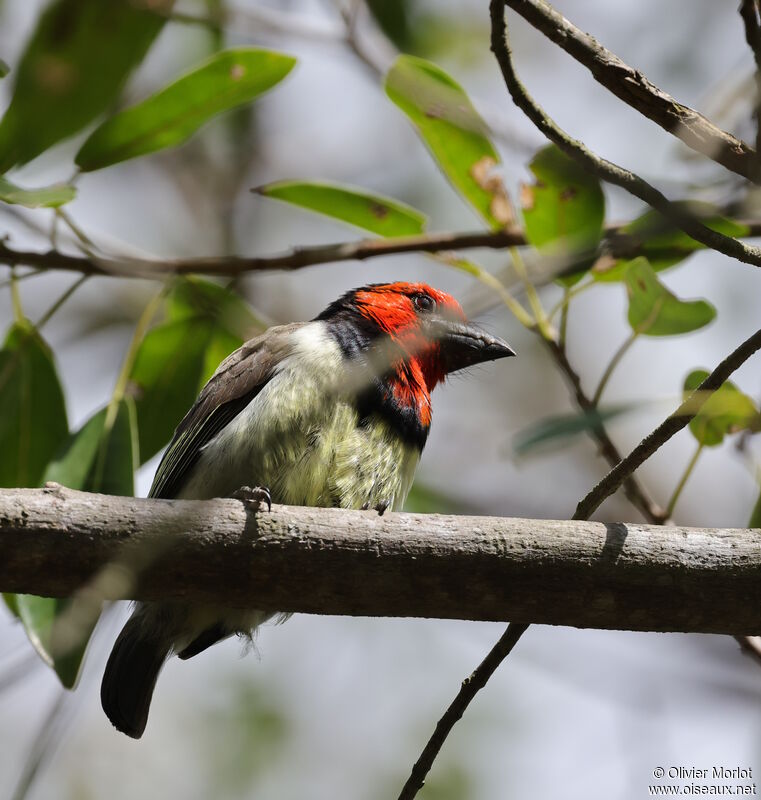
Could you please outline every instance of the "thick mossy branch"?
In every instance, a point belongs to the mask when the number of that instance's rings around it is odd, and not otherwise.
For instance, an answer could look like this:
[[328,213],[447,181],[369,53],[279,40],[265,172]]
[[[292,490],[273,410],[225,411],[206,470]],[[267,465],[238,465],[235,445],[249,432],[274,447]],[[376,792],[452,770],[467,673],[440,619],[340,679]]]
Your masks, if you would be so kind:
[[277,506],[270,512],[253,513],[237,500],[172,501],[114,497],[76,492],[57,488],[0,490],[0,590],[66,597],[87,586],[90,600],[128,596],[148,600],[167,599],[309,613],[518,621],[613,629],[751,634],[761,631],[761,531],[731,530],[482,517],[398,514]]

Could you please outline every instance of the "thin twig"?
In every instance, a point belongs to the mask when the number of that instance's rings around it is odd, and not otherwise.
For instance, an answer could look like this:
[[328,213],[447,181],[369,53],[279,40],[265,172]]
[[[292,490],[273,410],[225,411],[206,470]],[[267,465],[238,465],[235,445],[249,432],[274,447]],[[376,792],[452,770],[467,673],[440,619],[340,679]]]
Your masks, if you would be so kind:
[[745,263],[761,267],[761,248],[749,245],[713,230],[704,225],[693,215],[680,206],[671,202],[657,189],[632,172],[596,155],[582,143],[566,134],[544,111],[527,92],[516,74],[507,38],[507,30],[504,12],[505,0],[490,0],[490,11],[492,23],[491,47],[497,59],[506,85],[514,102],[544,135],[561,150],[587,170],[601,179],[624,189],[655,209],[692,238],[708,247]]
[[480,689],[484,687],[492,675],[512,650],[528,627],[526,624],[511,623],[502,636],[469,678],[463,681],[459,692],[437,724],[435,730],[412,769],[411,773],[400,794],[398,800],[412,800],[423,786],[426,777],[436,757],[453,727],[463,714]]
[[[224,276],[236,276],[244,273],[281,270],[295,270],[311,266],[414,252],[435,253],[481,248],[500,249],[528,244],[523,230],[512,229],[507,231],[485,231],[430,233],[412,236],[383,239],[366,239],[322,245],[298,247],[278,255],[246,257],[232,256],[217,256],[189,259],[153,259],[141,257],[102,257],[95,255],[76,256],[53,250],[45,252],[20,250],[9,245],[7,241],[0,239],[0,263],[12,266],[27,266],[42,270],[64,270],[89,275],[161,279],[172,274],[204,274]],[[648,241],[640,235],[630,235],[623,231],[624,222],[606,226],[602,247],[613,258],[634,258]],[[647,252],[652,258],[690,256],[695,250],[677,245],[654,250],[650,247]],[[738,223],[746,228],[748,238],[761,236],[761,220],[743,220]],[[557,277],[558,269],[543,278],[551,280]],[[589,253],[579,253],[577,259],[588,260]],[[562,269],[575,269],[575,263],[562,265]]]
[[633,330],[632,332],[617,350],[612,357],[605,370],[596,389],[591,401],[594,406],[598,405],[607,384],[615,369],[629,349],[636,340],[639,334],[639,330]]
[[[506,4],[522,16],[533,26],[589,70],[594,78],[621,100],[677,138],[692,149],[751,181],[760,182],[756,152],[744,142],[715,125],[703,115],[673,98],[598,42],[594,37],[578,28],[544,0],[506,0]],[[743,6],[756,4],[751,0],[744,0]]]
[[739,10],[744,26],[746,40],[753,54],[756,66],[755,75],[755,87],[756,91],[755,104],[756,130],[756,170],[759,171],[759,148],[761,148],[761,20],[758,0],[742,0]]
[[[547,349],[555,362],[568,381],[578,408],[585,413],[592,415],[597,411],[596,406],[583,389],[580,377],[571,364],[564,349],[557,342],[546,342]],[[628,476],[623,483],[625,495],[650,523],[661,524],[668,518],[664,511],[649,497],[647,492],[635,476]],[[622,455],[611,439],[602,421],[597,421],[590,429],[590,433],[598,444],[600,454],[612,468],[622,461]]]
[[614,493],[646,460],[692,420],[715,391],[720,388],[733,372],[761,348],[761,328],[748,338],[720,363],[683,403],[607,474],[578,504],[573,519],[588,519],[607,497]]

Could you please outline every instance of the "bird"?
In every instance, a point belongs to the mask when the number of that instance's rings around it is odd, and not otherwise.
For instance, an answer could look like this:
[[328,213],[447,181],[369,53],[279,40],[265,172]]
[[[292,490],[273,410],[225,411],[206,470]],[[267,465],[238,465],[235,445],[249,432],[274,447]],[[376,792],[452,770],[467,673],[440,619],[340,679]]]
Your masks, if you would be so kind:
[[[259,509],[266,503],[358,509],[379,513],[402,508],[432,424],[431,391],[451,373],[474,365],[515,355],[509,344],[468,321],[459,303],[450,295],[422,283],[392,282],[368,285],[346,292],[312,320],[272,327],[228,356],[219,366],[177,428],[159,464],[148,497],[156,498],[204,499],[235,496]],[[136,739],[143,735],[157,678],[170,654],[186,660],[231,635],[250,636],[272,613],[165,601],[139,602],[117,638],[107,662],[101,688],[102,707],[116,730]]]

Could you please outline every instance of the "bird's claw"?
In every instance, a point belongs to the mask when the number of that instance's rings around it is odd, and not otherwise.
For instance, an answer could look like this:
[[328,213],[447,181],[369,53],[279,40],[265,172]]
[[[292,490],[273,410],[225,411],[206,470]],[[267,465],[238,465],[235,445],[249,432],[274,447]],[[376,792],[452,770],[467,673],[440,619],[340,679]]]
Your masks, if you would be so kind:
[[[373,510],[377,511],[379,516],[382,516],[386,510],[391,506],[390,501],[384,500],[373,506]],[[370,503],[366,502],[361,508],[361,510],[365,511],[370,509]]]
[[243,486],[232,493],[231,497],[241,501],[252,511],[257,512],[260,510],[262,503],[266,503],[268,512],[271,508],[272,503],[270,490],[265,487],[257,487]]

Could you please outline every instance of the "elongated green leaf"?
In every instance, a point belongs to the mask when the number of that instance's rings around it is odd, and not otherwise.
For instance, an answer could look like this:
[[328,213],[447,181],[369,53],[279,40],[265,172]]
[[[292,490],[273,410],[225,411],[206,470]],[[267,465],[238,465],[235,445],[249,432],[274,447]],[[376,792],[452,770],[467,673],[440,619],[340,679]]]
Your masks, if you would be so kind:
[[190,276],[178,282],[169,299],[168,314],[170,320],[190,318],[210,326],[211,334],[204,358],[204,364],[198,389],[202,388],[216,370],[222,360],[239,347],[248,339],[264,331],[268,326],[256,317],[246,302],[234,292],[210,281]]
[[426,218],[421,212],[396,200],[368,193],[360,189],[333,184],[316,182],[283,181],[259,187],[255,191],[264,196],[281,200],[292,204],[342,221],[379,235],[388,237],[420,234],[425,226]]
[[46,466],[67,435],[68,427],[64,399],[51,351],[36,330],[28,322],[11,326],[0,355],[0,487],[20,486],[33,487],[39,484]]
[[517,434],[513,442],[513,449],[517,456],[524,456],[542,446],[558,447],[577,436],[593,431],[613,419],[637,409],[636,404],[630,403],[582,413],[552,416],[533,424]]
[[[761,421],[759,414],[752,399],[740,391],[733,382],[727,381],[709,397],[698,413],[689,423],[690,431],[699,443],[706,446],[716,446],[722,443],[725,435],[746,429],[759,430]],[[698,369],[691,372],[686,378],[684,384],[684,393],[687,397],[710,375],[707,371]]]
[[129,391],[135,402],[137,412],[141,462],[148,460],[168,442],[176,426],[195,400],[204,363],[205,354],[211,335],[209,322],[188,318],[157,326],[148,333],[140,346],[130,378]]
[[474,108],[462,87],[440,68],[429,61],[403,54],[394,63],[386,78],[386,91],[390,99],[409,117],[444,174],[461,195],[471,204],[492,227],[499,228],[510,222],[512,213],[501,182],[490,172],[499,161],[499,156],[486,134],[486,126]]
[[0,175],[0,201],[9,204],[18,204],[29,208],[50,207],[59,207],[73,200],[76,194],[76,189],[72,186],[65,184],[58,184],[36,189],[24,189],[13,184]]
[[5,173],[12,166],[28,162],[53,145],[75,134],[101,114],[113,103],[130,73],[141,61],[165,22],[165,12],[171,8],[172,0],[157,0],[158,8],[152,11],[147,5],[128,0],[56,0],[41,15],[35,31],[14,74],[15,83],[12,101],[0,124],[0,173]]
[[[57,482],[75,489],[127,496],[133,493],[134,460],[133,456],[134,424],[128,401],[121,401],[112,425],[107,429],[107,409],[103,409],[91,417],[76,433],[71,435],[46,470],[44,480]],[[97,621],[97,616],[76,614],[78,625],[76,629],[62,630],[59,621],[70,608],[71,600],[39,597],[31,595],[13,595],[13,601],[31,642],[44,661],[52,667],[65,687],[70,689],[75,686],[90,637]]]
[[750,520],[747,527],[756,529],[761,528],[761,495],[760,493],[757,501],[751,514]]
[[10,68],[6,62],[0,59],[0,78],[4,78],[9,72]]
[[105,122],[91,134],[76,156],[76,163],[87,172],[183,143],[205,123],[217,114],[247,103],[264,93],[283,79],[296,63],[294,58],[274,51],[251,48],[240,48],[219,53],[200,66],[141,103],[118,114]]
[[[648,259],[654,271],[659,272],[681,262],[700,249],[704,249],[704,245],[698,242],[679,229],[655,210],[649,210],[622,228],[621,233],[634,238],[633,244],[638,243],[640,253]],[[737,238],[747,236],[749,231],[748,226],[723,217],[717,207],[707,203],[691,201],[674,203],[695,216],[705,226],[724,235]],[[621,281],[628,262],[624,259],[595,273],[596,280],[603,282]]]
[[[603,231],[605,200],[599,180],[587,172],[554,145],[549,145],[538,152],[528,165],[535,178],[534,184],[522,186],[521,201],[526,236],[530,244],[546,253],[560,258],[565,257],[579,267],[569,279],[561,279],[566,283],[574,283],[593,262]],[[579,265],[578,254],[589,254]]]
[[659,280],[652,268],[644,257],[638,257],[629,263],[624,273],[624,279],[629,300],[628,320],[633,330],[645,335],[654,336],[674,335],[690,332],[705,326],[716,317],[715,307],[703,300],[682,301],[672,294]]

